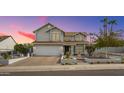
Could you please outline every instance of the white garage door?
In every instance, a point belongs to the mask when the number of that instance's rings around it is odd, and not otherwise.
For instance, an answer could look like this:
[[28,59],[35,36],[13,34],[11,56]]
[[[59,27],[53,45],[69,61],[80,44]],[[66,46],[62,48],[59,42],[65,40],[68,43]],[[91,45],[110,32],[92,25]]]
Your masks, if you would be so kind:
[[37,55],[49,56],[56,55],[56,56],[61,54],[61,46],[37,46],[34,50],[34,54]]

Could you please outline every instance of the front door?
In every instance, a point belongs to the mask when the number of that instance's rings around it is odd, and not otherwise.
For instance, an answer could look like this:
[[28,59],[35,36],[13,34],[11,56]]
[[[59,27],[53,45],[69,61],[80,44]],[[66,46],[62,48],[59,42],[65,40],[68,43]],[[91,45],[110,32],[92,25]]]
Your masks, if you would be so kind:
[[71,52],[70,48],[71,50],[71,46],[64,46],[64,54],[68,53],[66,52]]

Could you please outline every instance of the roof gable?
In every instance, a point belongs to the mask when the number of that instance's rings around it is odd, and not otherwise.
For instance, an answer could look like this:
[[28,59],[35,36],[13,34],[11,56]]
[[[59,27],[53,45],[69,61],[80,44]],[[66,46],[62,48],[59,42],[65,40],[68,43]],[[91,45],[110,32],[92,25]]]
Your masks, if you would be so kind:
[[10,37],[11,37],[16,44],[16,42],[13,38],[12,36],[11,36],[0,36],[0,42],[1,42],[5,40]]
[[65,36],[74,36],[80,34],[86,36],[86,33],[84,32],[65,32]]
[[0,36],[0,42],[10,37],[11,36]]
[[65,33],[65,32],[57,27],[53,27],[55,28],[51,28],[51,29],[47,31],[50,31],[54,29],[60,30],[61,31]]
[[50,23],[48,23],[46,24],[34,31],[34,33],[40,30],[46,26],[50,25],[51,26],[53,27],[47,31],[51,31],[53,29],[57,29],[63,32],[64,32],[64,31]]
[[54,28],[55,26],[50,23],[48,23],[39,28],[32,32],[34,33],[40,30],[45,27],[50,25],[51,26]]
[[80,35],[78,34],[85,36],[86,38],[87,34],[84,32],[80,32],[74,35]]

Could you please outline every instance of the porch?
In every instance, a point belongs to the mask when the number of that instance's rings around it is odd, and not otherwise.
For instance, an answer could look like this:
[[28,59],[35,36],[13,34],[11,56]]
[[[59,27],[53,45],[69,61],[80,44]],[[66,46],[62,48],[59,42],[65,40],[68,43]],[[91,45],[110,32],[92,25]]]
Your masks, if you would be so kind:
[[82,44],[79,44],[75,45],[64,45],[63,48],[64,56],[68,51],[71,55],[75,56],[73,55],[78,55],[79,54],[84,55],[85,53],[85,44],[80,45]]

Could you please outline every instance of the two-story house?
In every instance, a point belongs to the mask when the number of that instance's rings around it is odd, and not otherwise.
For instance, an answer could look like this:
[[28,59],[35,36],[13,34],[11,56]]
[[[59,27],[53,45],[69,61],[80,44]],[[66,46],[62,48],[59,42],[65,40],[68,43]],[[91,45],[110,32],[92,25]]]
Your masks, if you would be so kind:
[[34,32],[36,36],[36,40],[32,43],[34,43],[34,55],[51,56],[57,56],[67,53],[65,52],[70,52],[72,55],[80,53],[83,54],[85,49],[85,46],[87,43],[86,39],[87,35],[85,32],[65,32],[57,27],[56,27],[53,25],[49,23],[45,25],[34,31]]

